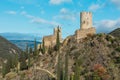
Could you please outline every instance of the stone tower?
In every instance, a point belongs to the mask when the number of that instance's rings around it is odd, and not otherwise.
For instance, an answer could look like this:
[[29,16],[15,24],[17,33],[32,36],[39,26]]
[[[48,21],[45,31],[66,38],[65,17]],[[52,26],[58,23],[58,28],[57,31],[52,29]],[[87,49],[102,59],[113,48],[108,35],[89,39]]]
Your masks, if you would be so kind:
[[82,29],[87,29],[92,28],[92,13],[90,12],[81,12],[80,15],[80,22],[81,26],[80,24],[81,28]]
[[87,37],[89,35],[94,35],[96,33],[96,29],[93,27],[92,22],[92,13],[90,12],[81,12],[80,15],[80,29],[76,30],[75,33],[75,37],[77,41],[78,41],[83,38]]

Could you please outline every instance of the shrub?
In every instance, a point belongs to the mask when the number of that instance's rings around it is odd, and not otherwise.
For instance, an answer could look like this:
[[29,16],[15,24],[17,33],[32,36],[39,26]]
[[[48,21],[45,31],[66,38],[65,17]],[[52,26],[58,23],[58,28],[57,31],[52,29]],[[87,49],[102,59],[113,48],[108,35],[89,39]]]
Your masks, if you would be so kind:
[[120,52],[120,47],[117,47],[115,50],[119,52]]

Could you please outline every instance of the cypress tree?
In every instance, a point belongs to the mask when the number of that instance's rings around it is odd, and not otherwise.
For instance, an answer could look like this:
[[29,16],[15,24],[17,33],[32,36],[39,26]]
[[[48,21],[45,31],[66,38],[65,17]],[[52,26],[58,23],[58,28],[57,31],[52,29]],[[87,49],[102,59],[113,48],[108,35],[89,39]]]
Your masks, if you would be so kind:
[[76,60],[75,69],[75,73],[74,80],[80,80],[80,71],[79,66],[78,59]]
[[37,49],[36,38],[34,41],[34,57],[37,57],[38,55]]
[[18,72],[18,65],[19,59],[18,58],[18,54],[15,54],[15,62],[16,72]]
[[68,80],[68,53],[66,53],[65,58],[65,80]]
[[[30,68],[30,51],[28,54],[28,68]],[[30,48],[29,47],[29,49],[30,49]]]
[[31,55],[33,51],[31,47],[29,48],[29,52]]
[[60,74],[61,76],[60,64],[60,55],[58,53],[58,57],[57,70],[57,80],[60,80],[61,78]]
[[43,38],[42,47],[42,53],[45,54],[45,42]]
[[60,43],[59,32],[59,25],[57,29],[58,30],[57,33],[56,45],[56,50],[58,51],[60,48]]

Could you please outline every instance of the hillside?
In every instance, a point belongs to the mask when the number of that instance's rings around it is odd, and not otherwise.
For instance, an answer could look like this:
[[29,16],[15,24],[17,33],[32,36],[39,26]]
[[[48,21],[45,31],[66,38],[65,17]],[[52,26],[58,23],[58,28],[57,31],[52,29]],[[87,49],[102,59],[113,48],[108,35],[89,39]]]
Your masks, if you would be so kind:
[[[79,80],[86,80],[86,78],[90,78],[87,80],[92,80],[94,79],[90,79],[96,70],[97,68],[99,72],[99,67],[101,70],[101,67],[103,71],[100,70],[100,76],[102,79],[103,80],[119,80],[120,78],[120,70],[119,72],[120,66],[120,39],[116,39],[116,38],[110,35],[104,34],[99,34],[92,36],[88,36],[87,38],[83,39],[80,40],[80,42],[76,42],[74,38],[74,36],[70,36],[67,38],[66,39],[62,45],[60,51],[60,60],[62,64],[61,66],[64,66],[65,60],[65,54],[68,53],[69,55],[68,59],[69,61],[68,66],[69,64],[69,70],[68,70],[69,75],[75,74],[75,64],[79,63],[80,71],[80,75],[81,79]],[[52,53],[52,49],[48,54],[40,56],[39,61],[36,62],[37,66],[42,68],[45,69],[49,70],[51,73],[56,74],[57,69],[57,64],[58,54],[54,49]]]
[[5,58],[13,57],[15,54],[20,54],[21,53],[21,49],[20,49],[15,45],[10,42],[1,36],[0,37],[0,57]]
[[111,34],[113,36],[120,38],[120,28],[118,28],[113,31],[108,34]]
[[[60,69],[64,72],[65,70],[66,56],[65,56],[67,53],[68,57],[68,73],[69,77],[77,76],[76,75],[76,74],[80,76],[80,80],[96,80],[92,78],[98,78],[97,80],[120,80],[120,58],[120,39],[117,38],[108,34],[97,34],[92,36],[90,35],[87,36],[89,37],[82,39],[80,39],[79,42],[76,42],[74,35],[67,37],[61,45],[60,52],[61,53],[56,52],[54,48],[50,48],[46,54],[42,54],[38,56],[37,57],[34,61],[33,64],[30,69],[23,71],[19,71],[19,74],[14,73],[14,75],[14,80],[23,78],[21,79],[24,80],[32,78],[30,79],[32,80],[48,80],[54,77],[56,78],[57,76],[57,70],[58,59],[59,61]],[[6,76],[6,78],[11,75],[13,74],[13,73],[8,73]],[[24,74],[25,76],[23,77],[22,75]],[[42,69],[42,74],[41,72]],[[76,66],[77,64],[77,68]],[[55,80],[54,78],[53,80]],[[59,56],[61,57],[58,57]]]

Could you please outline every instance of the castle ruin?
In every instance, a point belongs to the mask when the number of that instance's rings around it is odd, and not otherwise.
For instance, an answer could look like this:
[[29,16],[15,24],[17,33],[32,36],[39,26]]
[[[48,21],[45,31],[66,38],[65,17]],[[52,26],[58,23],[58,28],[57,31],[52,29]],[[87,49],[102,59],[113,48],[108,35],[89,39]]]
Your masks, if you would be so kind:
[[62,39],[62,37],[61,28],[59,27],[55,28],[54,27],[54,31],[53,35],[45,36],[43,38],[44,42],[44,46],[48,48],[49,47],[54,47],[56,45],[57,33],[59,33],[59,38],[61,43]]
[[87,37],[87,35],[92,35],[96,33],[96,29],[93,27],[92,22],[92,13],[90,12],[81,12],[80,15],[80,29],[76,30],[75,33],[75,39],[78,41],[80,39]]

